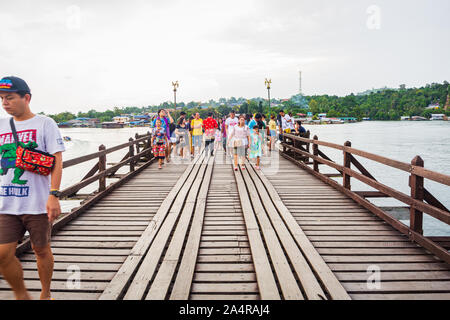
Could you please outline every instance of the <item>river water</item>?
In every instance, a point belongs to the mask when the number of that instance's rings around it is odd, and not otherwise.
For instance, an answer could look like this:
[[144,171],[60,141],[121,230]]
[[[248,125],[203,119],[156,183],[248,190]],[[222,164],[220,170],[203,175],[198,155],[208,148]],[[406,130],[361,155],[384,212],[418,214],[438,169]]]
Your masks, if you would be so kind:
[[[339,144],[343,144],[348,140],[352,142],[352,147],[393,159],[409,163],[416,155],[420,155],[424,160],[425,168],[450,175],[450,122],[446,121],[406,122],[369,121],[349,124],[319,125],[305,125],[306,129],[311,131],[312,136],[317,135],[319,139]],[[61,130],[62,135],[71,137],[72,141],[66,143],[67,150],[64,154],[64,161],[73,158],[98,151],[99,145],[103,144],[108,148],[125,142],[137,133],[142,134],[147,132],[149,128],[102,129],[97,128],[65,128]],[[408,186],[408,173],[358,157],[358,159],[378,181],[406,194],[411,192]],[[75,184],[95,165],[96,159],[86,163],[65,169],[63,175],[62,188]],[[450,235],[450,227],[431,217],[424,215],[424,235]],[[438,199],[450,209],[450,187],[426,180],[425,187]],[[406,207],[394,199],[381,199],[370,199],[371,202],[384,207]],[[336,162],[342,164],[342,151],[324,147],[320,147],[323,152]],[[107,155],[107,163],[118,162],[127,151],[126,149]],[[356,180],[352,179],[352,190],[374,190]],[[98,184],[94,183],[79,192],[86,193],[94,191]],[[63,211],[74,206],[74,201],[63,201]],[[409,224],[409,217],[405,214],[398,216],[402,222]],[[322,172],[333,172],[333,170],[321,166]],[[125,173],[127,168],[123,168],[117,173]]]

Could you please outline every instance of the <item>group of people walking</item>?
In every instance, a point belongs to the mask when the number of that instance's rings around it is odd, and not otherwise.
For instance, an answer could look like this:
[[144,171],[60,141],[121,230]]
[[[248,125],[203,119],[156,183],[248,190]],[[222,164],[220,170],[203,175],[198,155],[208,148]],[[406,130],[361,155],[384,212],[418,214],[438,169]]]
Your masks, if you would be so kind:
[[[50,286],[53,274],[54,260],[50,244],[53,223],[61,213],[59,199],[62,194],[59,190],[61,182],[63,164],[61,155],[65,150],[63,139],[55,121],[47,116],[32,113],[30,106],[31,91],[25,81],[16,77],[5,77],[0,80],[0,97],[4,110],[12,117],[0,119],[0,153],[1,157],[0,178],[0,274],[12,288],[16,299],[31,299],[25,286],[23,270],[20,262],[15,255],[18,242],[22,240],[26,230],[30,235],[31,247],[35,253],[41,286],[40,299],[51,299]],[[299,133],[304,130],[299,122],[293,124],[293,118],[281,111],[276,118],[273,114],[267,124],[264,114],[257,113],[237,116],[232,110],[227,118],[214,119],[212,112],[206,119],[201,119],[199,113],[188,119],[183,111],[176,123],[168,111],[161,109],[152,123],[153,130],[151,142],[154,156],[159,159],[159,169],[165,161],[169,162],[173,153],[182,158],[193,157],[200,151],[204,140],[206,152],[213,155],[215,150],[221,148],[234,159],[234,170],[238,170],[239,163],[245,171],[244,161],[246,157],[255,160],[257,169],[259,169],[261,156],[274,149],[277,132]],[[25,167],[16,153],[26,149],[39,157],[39,166]]]
[[255,161],[255,168],[259,171],[261,157],[274,149],[277,138],[277,132],[299,134],[306,131],[301,125],[300,121],[293,122],[292,114],[286,114],[282,109],[277,116],[272,115],[267,123],[265,115],[260,113],[236,115],[235,110],[231,111],[228,117],[215,119],[213,113],[209,113],[206,119],[201,119],[199,112],[187,119],[185,112],[181,112],[180,118],[175,122],[168,111],[161,109],[152,123],[153,128],[152,145],[154,155],[159,161],[160,170],[165,161],[169,163],[173,152],[178,157],[184,159],[195,156],[200,151],[204,140],[206,152],[212,154],[221,147],[227,155],[233,156],[234,170],[238,170],[238,164],[245,170],[244,161],[246,157]]

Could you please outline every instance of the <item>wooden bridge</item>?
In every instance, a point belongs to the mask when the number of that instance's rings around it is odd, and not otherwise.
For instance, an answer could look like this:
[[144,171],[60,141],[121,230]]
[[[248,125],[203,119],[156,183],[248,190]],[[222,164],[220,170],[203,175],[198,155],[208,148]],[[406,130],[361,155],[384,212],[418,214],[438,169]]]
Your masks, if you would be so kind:
[[[352,148],[349,142],[343,146],[305,137],[284,134],[279,150],[262,159],[262,172],[247,161],[243,170],[234,171],[229,158],[220,150],[211,157],[203,152],[187,163],[173,161],[158,170],[151,153],[149,133],[110,149],[100,146],[99,152],[64,162],[64,169],[98,158],[96,165],[75,185],[62,191],[65,198],[85,198],[79,207],[61,216],[53,226],[52,245],[55,263],[52,285],[53,299],[205,299],[266,300],[289,299],[293,300],[350,299],[450,299],[450,237],[424,237],[422,229],[422,216],[426,213],[449,225],[450,219],[449,210],[424,188],[424,178],[440,183],[444,189],[450,186],[450,176],[424,169],[420,157],[408,164]],[[407,195],[381,183],[355,158],[361,157],[410,173],[411,194]],[[29,239],[25,239],[16,249],[23,266],[26,285],[33,297],[38,298],[40,286],[35,257],[30,248]],[[368,197],[394,197],[410,207],[411,225],[405,225],[368,201]],[[120,162],[107,168],[106,155],[123,149],[128,151]],[[324,147],[343,151],[342,165],[333,161],[323,152]],[[352,191],[351,178],[361,181],[378,191]],[[0,299],[12,299],[13,295],[5,281],[0,279]],[[81,189],[98,181],[98,191],[88,195],[77,194]],[[322,173],[319,166],[327,166],[337,170],[336,174]],[[118,169],[129,166],[128,173],[118,175]],[[106,178],[121,178],[112,184],[106,185]],[[342,176],[342,184],[332,178]]]

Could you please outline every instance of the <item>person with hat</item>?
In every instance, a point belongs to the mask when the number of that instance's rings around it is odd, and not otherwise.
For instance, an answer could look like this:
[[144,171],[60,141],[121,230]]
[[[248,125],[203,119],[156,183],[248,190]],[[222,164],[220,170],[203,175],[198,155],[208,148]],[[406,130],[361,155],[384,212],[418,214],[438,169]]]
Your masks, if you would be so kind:
[[[17,245],[27,230],[30,235],[31,245],[36,257],[38,271],[42,288],[40,295],[41,299],[51,299],[50,287],[53,271],[54,261],[50,245],[52,223],[61,213],[59,198],[60,194],[59,190],[62,174],[62,152],[66,150],[58,126],[54,120],[46,116],[32,113],[30,108],[31,92],[25,81],[16,77],[5,77],[0,80],[0,96],[4,110],[13,117],[0,119],[0,151],[2,156],[0,173],[1,177],[0,182],[0,273],[9,284],[14,292],[16,299],[31,299],[24,284],[23,270],[20,263],[15,254]],[[36,151],[45,152],[51,154],[55,157],[55,163],[50,175],[45,176],[16,167],[15,160],[9,155],[15,151],[16,142],[20,145],[32,145]],[[18,141],[14,141],[12,126],[16,128]]]

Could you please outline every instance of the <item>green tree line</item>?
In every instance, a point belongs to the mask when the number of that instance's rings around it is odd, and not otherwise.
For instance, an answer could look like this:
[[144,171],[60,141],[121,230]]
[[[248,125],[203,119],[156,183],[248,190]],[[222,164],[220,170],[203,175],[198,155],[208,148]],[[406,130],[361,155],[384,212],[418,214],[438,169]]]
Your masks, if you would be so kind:
[[[432,113],[444,113],[450,116],[450,107],[446,112],[444,108],[449,92],[449,83],[445,80],[443,84],[433,83],[420,88],[407,88],[403,84],[397,89],[384,88],[377,90],[369,90],[362,94],[352,94],[342,97],[334,95],[317,95],[309,96],[295,95],[286,100],[271,99],[270,107],[267,99],[259,98],[246,99],[242,97],[221,98],[217,101],[213,100],[204,103],[192,101],[187,103],[179,102],[176,107],[181,108],[172,113],[173,118],[177,119],[181,111],[185,111],[189,117],[199,111],[201,117],[205,118],[210,111],[217,117],[228,115],[232,109],[239,113],[264,113],[268,117],[282,109],[286,112],[290,112],[294,114],[311,112],[315,115],[326,112],[328,117],[354,117],[360,119],[366,117],[376,120],[399,120],[401,116],[423,116],[429,118]],[[173,102],[164,102],[158,105],[142,107],[115,107],[111,110],[101,111],[91,110],[75,114],[67,111],[49,116],[59,123],[74,119],[78,117],[91,118],[98,118],[101,122],[112,121],[113,117],[125,114],[144,114],[150,112],[156,112],[162,108],[168,109],[175,108]],[[432,103],[438,104],[440,109],[426,109]]]

